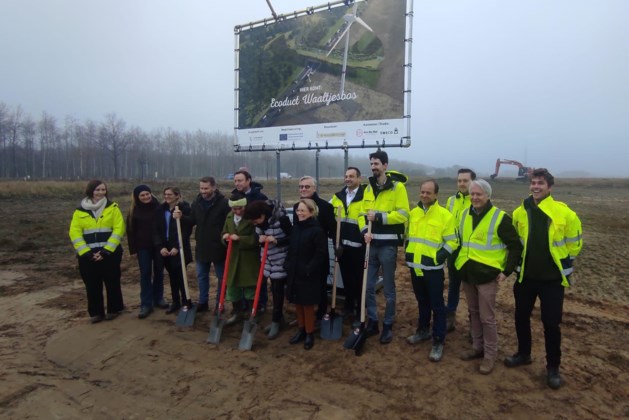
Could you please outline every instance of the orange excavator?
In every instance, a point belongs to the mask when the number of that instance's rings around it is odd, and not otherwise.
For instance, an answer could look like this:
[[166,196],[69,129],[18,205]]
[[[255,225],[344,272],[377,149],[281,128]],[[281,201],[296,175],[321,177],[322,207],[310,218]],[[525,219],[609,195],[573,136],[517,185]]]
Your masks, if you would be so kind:
[[525,181],[529,180],[534,169],[535,168],[525,166],[521,163],[517,161],[513,160],[503,159],[498,158],[496,162],[495,171],[490,177],[493,181],[498,175],[499,171],[501,165],[513,165],[518,167],[518,173],[517,180]]

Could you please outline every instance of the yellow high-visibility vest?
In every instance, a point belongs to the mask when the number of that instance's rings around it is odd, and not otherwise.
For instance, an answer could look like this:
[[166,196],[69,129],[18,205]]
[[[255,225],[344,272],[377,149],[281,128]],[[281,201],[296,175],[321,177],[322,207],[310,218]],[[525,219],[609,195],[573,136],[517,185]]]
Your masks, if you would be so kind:
[[470,214],[470,208],[465,209],[461,215],[461,220],[459,225],[460,251],[455,263],[456,270],[459,270],[469,259],[503,271],[505,270],[508,253],[507,248],[498,235],[498,228],[505,214],[505,212],[493,206],[484,216],[475,228],[473,228],[473,220]]

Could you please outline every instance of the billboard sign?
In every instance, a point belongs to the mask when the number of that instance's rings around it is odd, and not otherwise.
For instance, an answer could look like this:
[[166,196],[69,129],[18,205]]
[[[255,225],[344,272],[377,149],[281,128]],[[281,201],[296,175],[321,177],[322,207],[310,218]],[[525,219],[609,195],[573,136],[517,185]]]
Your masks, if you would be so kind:
[[338,1],[270,19],[236,27],[235,110],[235,150],[280,150],[326,148],[410,146],[410,57],[412,0]]

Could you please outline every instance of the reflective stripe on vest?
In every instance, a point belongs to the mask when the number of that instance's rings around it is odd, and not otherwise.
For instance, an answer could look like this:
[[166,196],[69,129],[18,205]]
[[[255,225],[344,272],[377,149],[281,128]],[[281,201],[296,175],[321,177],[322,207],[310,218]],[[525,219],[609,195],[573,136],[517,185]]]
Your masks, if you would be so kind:
[[343,245],[346,245],[351,247],[358,248],[362,247],[362,243],[352,241],[345,239],[344,239],[341,241]]
[[422,238],[411,237],[410,239],[409,237],[409,242],[414,243],[418,243],[426,245],[432,248],[438,249],[440,248],[442,244],[441,242],[439,243]]
[[443,268],[445,264],[441,264],[437,266],[429,266],[419,263],[407,262],[406,265],[412,268],[424,270],[438,270]]
[[[489,224],[487,237],[485,245],[469,242],[469,241],[461,243],[461,247],[467,247],[480,250],[495,250],[506,249],[506,245],[503,243],[492,245],[492,242],[496,233],[496,227],[497,221],[501,213],[501,210],[496,209]],[[462,217],[460,225],[460,232],[464,232],[463,227],[464,229],[465,220],[469,212],[469,208],[462,213]]]
[[379,240],[397,240],[399,239],[398,234],[376,234],[372,233],[371,235],[372,239]]
[[108,233],[113,231],[113,229],[111,228],[105,227],[103,228],[87,229],[83,230],[83,234],[103,233]]

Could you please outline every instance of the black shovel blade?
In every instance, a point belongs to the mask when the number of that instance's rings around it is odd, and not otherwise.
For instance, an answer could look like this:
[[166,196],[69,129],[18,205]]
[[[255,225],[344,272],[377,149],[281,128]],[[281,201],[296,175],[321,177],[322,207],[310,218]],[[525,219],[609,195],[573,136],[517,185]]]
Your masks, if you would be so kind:
[[354,329],[351,333],[346,339],[344,343],[344,348],[355,351],[356,355],[359,355],[363,347],[366,340],[367,335],[365,329],[365,325],[363,322],[358,328]]
[[253,342],[256,330],[257,330],[257,323],[252,317],[252,319],[245,321],[238,349],[244,351],[248,351],[252,349]]
[[192,328],[195,320],[197,309],[196,305],[190,303],[181,307],[176,320],[176,326],[183,328]]
[[225,319],[221,314],[217,314],[212,320],[210,327],[209,334],[208,338],[207,338],[206,342],[210,344],[219,344],[221,337],[223,328],[225,324]]
[[333,311],[329,312],[331,313],[325,315],[321,321],[320,336],[322,339],[329,340],[338,340],[342,337],[343,317],[337,314]]

